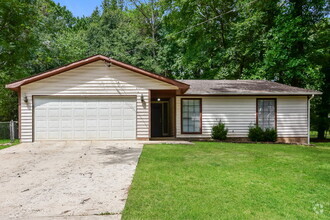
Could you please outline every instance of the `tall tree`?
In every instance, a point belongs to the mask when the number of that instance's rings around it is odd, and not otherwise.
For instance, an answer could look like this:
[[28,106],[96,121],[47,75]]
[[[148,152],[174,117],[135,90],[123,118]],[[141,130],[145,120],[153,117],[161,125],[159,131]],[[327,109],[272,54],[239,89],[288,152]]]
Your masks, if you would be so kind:
[[31,57],[32,51],[36,44],[36,36],[33,31],[33,27],[36,22],[38,22],[36,9],[34,0],[7,0],[5,1],[0,1],[0,67],[1,65],[0,74],[0,121],[6,120],[17,119],[17,98],[16,94],[4,88],[5,84],[11,81],[25,76],[26,70],[24,66],[24,62]]
[[330,117],[329,119],[330,111],[330,21],[328,18],[321,21],[316,27],[314,33],[311,37],[313,46],[312,47],[314,52],[309,58],[311,63],[313,63],[318,69],[321,80],[314,82],[316,81],[310,83],[313,88],[321,90],[324,93],[320,96],[316,97],[315,98],[312,103],[312,127],[318,131],[318,139],[325,139],[325,132],[329,130],[330,126]]
[[314,33],[315,25],[324,17],[323,10],[325,3],[324,1],[294,0],[287,1],[282,1],[280,7],[281,13],[278,14],[275,19],[275,25],[268,33],[266,44],[266,52],[261,71],[263,72],[265,78],[270,79],[274,79],[282,83],[283,83],[295,86],[305,87],[310,80],[319,80],[319,76],[318,72],[308,58],[313,52],[313,48],[310,48],[311,42],[310,36]]
[[76,27],[80,20],[73,16],[71,12],[64,7],[54,3],[52,0],[38,0],[37,5],[39,18],[41,25],[34,26],[34,31],[38,37],[38,47],[34,52],[33,57],[30,61],[30,73],[37,73],[69,63],[82,58],[86,56],[87,46],[84,40],[84,34],[83,30],[84,26]]
[[[178,77],[191,78],[214,78],[219,72],[224,63],[222,59],[225,52],[232,40],[231,36],[232,24],[236,18],[237,14],[234,10],[235,6],[234,1],[230,0],[226,1],[220,1],[212,0],[208,1],[202,0],[192,1],[174,0],[169,2],[165,23],[166,27],[165,36],[168,44],[174,44],[169,48],[171,53],[175,53],[172,68]],[[167,57],[170,58],[172,54],[168,54]]]

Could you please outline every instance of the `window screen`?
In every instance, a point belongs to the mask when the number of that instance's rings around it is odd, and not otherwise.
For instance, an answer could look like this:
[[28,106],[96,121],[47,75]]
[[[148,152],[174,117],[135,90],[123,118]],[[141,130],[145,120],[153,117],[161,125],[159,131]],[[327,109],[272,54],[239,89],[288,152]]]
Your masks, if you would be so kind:
[[182,132],[185,133],[200,133],[201,131],[201,126],[200,128],[201,122],[200,114],[201,112],[201,100],[199,99],[192,99],[186,100],[188,99],[183,99],[182,102]]
[[258,126],[262,128],[264,130],[267,128],[275,128],[275,107],[276,103],[275,99],[259,99],[257,100],[258,110]]

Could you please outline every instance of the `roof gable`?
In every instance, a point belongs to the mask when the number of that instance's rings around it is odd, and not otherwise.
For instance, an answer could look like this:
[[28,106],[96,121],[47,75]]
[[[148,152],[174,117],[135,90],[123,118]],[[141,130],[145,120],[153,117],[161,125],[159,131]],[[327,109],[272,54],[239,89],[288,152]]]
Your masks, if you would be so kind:
[[102,55],[96,55],[66,65],[49,71],[45,72],[20,80],[11,83],[6,85],[6,88],[16,91],[22,86],[28,84],[59,74],[68,71],[96,61],[104,61],[110,64],[114,64],[115,65],[142,75],[153,78],[178,87],[183,94],[190,87],[187,84],[165,77],[156,74],[136,67]]
[[32,83],[21,86],[21,91],[28,92],[35,94],[40,94],[57,95],[64,94],[68,95],[85,94],[91,95],[112,94],[130,94],[131,91],[156,90],[173,90],[178,91],[179,87],[139,74],[113,64],[110,67],[102,61],[97,61],[74,69],[69,70],[61,74],[54,75],[54,76],[42,79]]

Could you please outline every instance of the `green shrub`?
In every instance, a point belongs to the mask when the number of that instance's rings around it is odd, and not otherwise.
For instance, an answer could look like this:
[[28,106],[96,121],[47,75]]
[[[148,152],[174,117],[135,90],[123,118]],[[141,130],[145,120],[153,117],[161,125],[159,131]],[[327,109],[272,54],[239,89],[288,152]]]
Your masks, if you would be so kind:
[[277,131],[275,129],[271,129],[267,128],[264,132],[264,141],[275,142],[276,142],[277,138]]
[[271,142],[275,142],[277,139],[277,130],[268,128],[264,130],[260,127],[258,126],[254,126],[249,128],[249,132],[248,136],[251,141],[259,142],[262,141]]
[[227,137],[228,129],[225,128],[225,124],[220,122],[217,125],[213,126],[212,131],[212,138],[218,140],[225,140]]
[[252,141],[258,142],[259,141],[263,141],[264,139],[264,131],[258,126],[253,126],[255,127],[250,127],[249,130],[248,138]]

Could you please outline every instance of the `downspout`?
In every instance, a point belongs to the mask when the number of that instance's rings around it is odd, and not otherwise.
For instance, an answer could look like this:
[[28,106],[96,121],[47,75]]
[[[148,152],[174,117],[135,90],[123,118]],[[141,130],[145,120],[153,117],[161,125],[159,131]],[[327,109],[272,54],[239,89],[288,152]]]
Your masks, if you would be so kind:
[[314,97],[314,93],[313,95],[309,97],[307,105],[309,106],[307,106],[308,108],[308,142],[307,142],[309,146],[310,142],[310,99],[311,101]]

